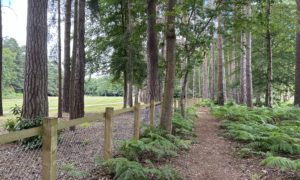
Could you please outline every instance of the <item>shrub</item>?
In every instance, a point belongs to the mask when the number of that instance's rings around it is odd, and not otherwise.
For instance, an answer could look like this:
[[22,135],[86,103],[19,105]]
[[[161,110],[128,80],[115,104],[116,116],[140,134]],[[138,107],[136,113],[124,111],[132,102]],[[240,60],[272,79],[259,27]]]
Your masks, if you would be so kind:
[[[4,128],[9,131],[18,131],[26,129],[28,129],[41,126],[43,121],[43,118],[38,117],[33,119],[21,119],[22,108],[16,105],[10,109],[12,113],[15,117],[10,119],[7,119],[4,125]],[[41,147],[42,143],[42,137],[40,136],[35,136],[33,137],[26,138],[20,142],[22,143],[22,144],[25,149],[36,149]]]

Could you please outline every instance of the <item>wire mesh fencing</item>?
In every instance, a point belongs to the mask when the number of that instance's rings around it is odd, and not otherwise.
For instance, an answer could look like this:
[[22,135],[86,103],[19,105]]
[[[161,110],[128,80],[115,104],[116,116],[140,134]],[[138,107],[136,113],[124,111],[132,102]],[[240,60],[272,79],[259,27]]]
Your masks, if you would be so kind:
[[41,157],[41,150],[40,148],[41,144],[39,143],[33,144],[36,142],[31,142],[34,143],[30,145],[34,146],[34,149],[30,149],[29,144],[24,144],[24,142],[19,141],[12,144],[8,144],[2,145],[0,147],[0,179],[5,180],[9,180],[28,179],[33,180],[37,179],[41,179],[41,167],[42,169],[41,162],[42,162]]
[[114,156],[118,153],[117,149],[118,150],[124,140],[127,140],[133,137],[134,133],[134,113],[132,112],[127,112],[114,117],[113,118],[113,156]]
[[[105,122],[83,123],[76,126],[75,130],[70,130],[70,128],[66,128],[58,131],[57,148],[57,179],[85,179],[96,169],[99,164],[99,160],[103,159],[104,149],[104,134]],[[42,151],[41,136],[39,136],[38,144],[33,144],[34,148],[28,145],[24,145],[24,141],[20,141],[8,144],[0,145],[0,179],[6,180],[31,179],[29,180],[42,179]],[[132,111],[114,116],[112,122],[113,124],[112,129],[113,147],[112,151],[114,156],[118,153],[118,149],[124,140],[128,140],[134,136],[134,112]],[[140,110],[140,116],[141,132],[150,125],[150,111],[149,106]],[[158,126],[161,112],[161,105],[155,105],[155,126]]]
[[90,171],[96,168],[97,161],[102,155],[103,148],[104,122],[97,122],[95,123],[84,123],[78,126],[77,126],[75,130],[65,129],[59,132],[58,144],[57,159],[57,163],[58,171],[57,173],[58,179],[82,179],[89,175]]

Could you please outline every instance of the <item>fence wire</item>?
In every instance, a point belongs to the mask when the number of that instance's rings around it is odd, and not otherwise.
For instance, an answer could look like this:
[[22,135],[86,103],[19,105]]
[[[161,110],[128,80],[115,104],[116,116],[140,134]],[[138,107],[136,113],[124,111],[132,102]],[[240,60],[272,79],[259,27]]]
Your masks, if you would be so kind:
[[[90,173],[97,168],[97,161],[102,159],[104,147],[104,122],[97,122],[93,123],[86,123],[76,126],[75,130],[66,129],[58,131],[57,158],[57,179],[61,180],[68,179],[85,179],[90,176]],[[23,146],[21,142],[14,143],[6,144],[0,146],[0,180],[15,180],[28,179],[32,180],[41,179],[42,160],[41,157],[41,147],[34,149],[29,149]],[[123,141],[132,138],[134,133],[134,112],[128,112],[115,117],[113,117],[113,155],[118,154],[117,150]],[[149,114],[149,107],[144,109],[140,110],[141,124],[142,129],[148,127],[150,123]],[[159,119],[161,111],[161,106],[157,105],[155,108],[155,126],[159,125]]]
[[[0,178],[3,180],[10,180],[31,179],[29,180],[41,179],[41,167],[42,169],[41,162],[41,151],[40,147],[36,147],[38,148],[33,150],[29,149],[20,142],[17,142],[13,144],[9,144],[1,145],[0,148]],[[41,145],[36,145],[39,146]]]
[[66,129],[59,133],[58,146],[58,158],[57,156],[58,174],[57,172],[58,179],[83,179],[90,174],[90,171],[96,168],[96,160],[102,156],[103,146],[104,126],[104,122],[97,122],[95,123],[85,123],[78,126],[73,130]]
[[133,112],[130,112],[121,114],[120,115],[113,118],[113,156],[117,154],[118,152],[117,153],[118,148],[122,145],[122,141],[127,140],[133,137],[134,133],[134,114]]

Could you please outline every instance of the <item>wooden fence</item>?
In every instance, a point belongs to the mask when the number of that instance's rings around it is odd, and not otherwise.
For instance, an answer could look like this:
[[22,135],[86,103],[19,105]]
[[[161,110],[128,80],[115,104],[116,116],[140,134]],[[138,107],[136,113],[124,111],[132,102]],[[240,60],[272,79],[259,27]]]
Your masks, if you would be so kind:
[[[43,180],[55,180],[57,177],[57,151],[58,131],[64,129],[76,126],[84,123],[99,122],[104,122],[104,152],[103,156],[105,160],[112,158],[112,152],[113,140],[112,131],[113,117],[129,112],[134,112],[134,132],[133,137],[139,140],[140,130],[140,112],[142,109],[149,108],[150,115],[149,116],[150,122],[150,126],[154,126],[155,116],[155,106],[161,103],[152,101],[150,104],[141,105],[140,102],[133,107],[124,109],[114,110],[114,108],[106,107],[105,112],[101,113],[96,113],[89,116],[84,117],[68,121],[60,121],[56,118],[45,118],[42,126],[24,130],[12,132],[0,135],[0,145],[3,144],[9,143],[27,138],[35,136],[42,135],[43,138],[42,143],[42,171],[41,175]],[[189,106],[195,103],[197,101],[195,99],[191,99],[187,101],[187,105]],[[174,110],[178,107],[177,103],[178,101],[174,99]]]

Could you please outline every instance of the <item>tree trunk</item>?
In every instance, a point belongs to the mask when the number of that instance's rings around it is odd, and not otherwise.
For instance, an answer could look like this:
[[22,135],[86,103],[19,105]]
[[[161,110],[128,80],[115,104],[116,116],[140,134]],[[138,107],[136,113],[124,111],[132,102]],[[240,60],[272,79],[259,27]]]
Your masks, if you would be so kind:
[[70,51],[70,42],[71,22],[71,0],[66,0],[65,5],[65,23],[64,42],[64,74],[63,93],[63,111],[65,112],[69,112],[69,103],[70,81],[71,65],[70,67],[71,62]]
[[259,93],[257,93],[256,96],[256,104],[259,105],[261,104],[261,98]]
[[214,43],[213,39],[211,43],[210,58],[210,79],[211,77],[210,84],[210,94],[211,100],[213,100],[214,102],[215,98],[215,62],[214,47]]
[[205,57],[202,67],[203,65],[203,97],[204,99],[208,99],[209,97],[209,90],[208,85],[209,87],[208,81],[209,77],[208,72],[208,59],[206,54]]
[[23,96],[22,117],[25,118],[48,117],[48,93],[47,91],[48,87],[47,52],[47,14],[48,0],[28,0],[27,29],[26,52],[25,71],[24,92]]
[[218,20],[219,27],[218,38],[218,96],[217,103],[220,105],[224,105],[225,101],[224,92],[224,62],[223,45],[223,39],[221,34],[220,31],[222,25],[221,21],[221,17],[219,15]]
[[237,86],[236,88],[235,84],[238,78],[237,79],[237,74],[236,57],[236,52],[235,47],[236,43],[235,39],[233,40],[234,44],[234,48],[232,49],[231,66],[231,79],[232,91],[232,95],[233,101],[234,99],[236,103],[238,103],[238,99]]
[[196,70],[197,69],[193,68],[193,98],[197,97],[196,96],[196,92],[195,94],[196,90]]
[[271,6],[271,0],[267,0],[266,12],[267,20],[267,30],[266,35],[267,53],[268,66],[267,71],[267,83],[266,96],[265,103],[267,107],[272,107],[272,89],[273,73],[273,69],[272,48],[272,39],[270,29],[270,24]]
[[187,70],[184,75],[183,81],[182,82],[180,98],[180,110],[182,117],[185,117],[185,107],[187,106],[185,106],[187,90],[188,78],[188,74],[189,74],[188,70]]
[[127,83],[127,75],[125,74],[127,74],[125,70],[124,72],[124,76],[123,79],[124,77],[123,91],[124,91],[123,98],[123,108],[127,108],[127,96],[128,92]]
[[149,77],[148,82],[148,86],[150,98],[150,103],[153,99],[154,100],[158,101],[159,87],[158,89],[159,84],[158,73],[158,49],[157,42],[156,21],[156,0],[147,0],[147,15],[148,17],[147,22],[148,20],[147,27],[147,32],[148,38],[147,43],[148,59],[149,73],[148,71]]
[[0,116],[3,116],[3,110],[2,93],[2,86],[3,70],[2,64],[3,60],[3,42],[2,25],[2,0],[0,0]]
[[198,93],[200,99],[202,96],[201,82],[201,66],[199,66],[198,69]]
[[83,117],[84,115],[84,88],[85,66],[85,47],[84,43],[85,27],[85,0],[79,0],[78,3],[78,11],[77,42],[77,49],[76,56],[75,69],[74,84],[72,88],[74,92],[73,93],[74,97],[69,97],[73,99],[73,104],[70,104],[71,108],[70,109],[70,119],[74,119],[76,118]]
[[[299,107],[300,105],[300,33],[298,29],[296,36],[296,57],[295,61],[296,66],[295,73],[295,92],[294,101],[294,105]],[[300,23],[300,17],[299,19],[300,11],[300,0],[296,0],[297,6],[297,13],[298,17],[297,21],[299,25]]]
[[139,89],[137,86],[135,89],[134,103],[136,105],[139,101]]
[[127,31],[127,38],[126,36],[127,42],[127,55],[128,59],[127,66],[127,74],[128,92],[127,96],[128,98],[128,104],[131,108],[133,105],[133,48],[131,42],[130,44],[131,35],[132,37],[133,22],[131,13],[132,9],[132,4],[131,0],[128,0],[127,5],[127,14],[128,18]]
[[[175,23],[175,15],[170,13],[169,15],[169,13],[165,16],[167,16],[166,25],[166,71],[165,82],[163,99],[160,123],[161,127],[166,130],[170,133],[172,132],[172,115],[173,111],[172,108],[174,91],[175,75],[175,70],[176,66],[175,62],[176,54],[175,55],[176,49],[176,44]],[[167,8],[167,12],[174,12],[175,10],[176,0],[169,0],[168,3]]]
[[[76,67],[76,59],[77,45],[78,27],[77,29],[78,23],[78,0],[75,0],[74,3],[74,14],[73,37],[73,43],[72,56],[71,69],[70,80],[69,97],[75,97],[74,92],[75,92],[73,88],[74,88],[75,73]],[[69,98],[69,113],[71,110],[71,104],[74,104],[74,100],[73,98]]]
[[61,118],[62,116],[62,78],[61,61],[61,15],[60,4],[60,0],[57,1],[58,13],[58,118]]
[[[252,55],[251,57],[252,49],[252,37],[251,32],[247,32],[246,35],[246,93],[247,91],[246,95],[247,99],[246,98],[246,103],[248,107],[253,108],[253,104],[252,100],[253,96],[252,79]],[[251,5],[250,3],[247,7],[246,14],[247,12],[247,17],[250,18],[251,16]]]
[[246,35],[247,34],[243,33],[241,35],[241,50],[242,48],[240,63],[240,102],[241,104],[245,104],[247,99],[247,91],[246,80],[247,82],[246,73]]

